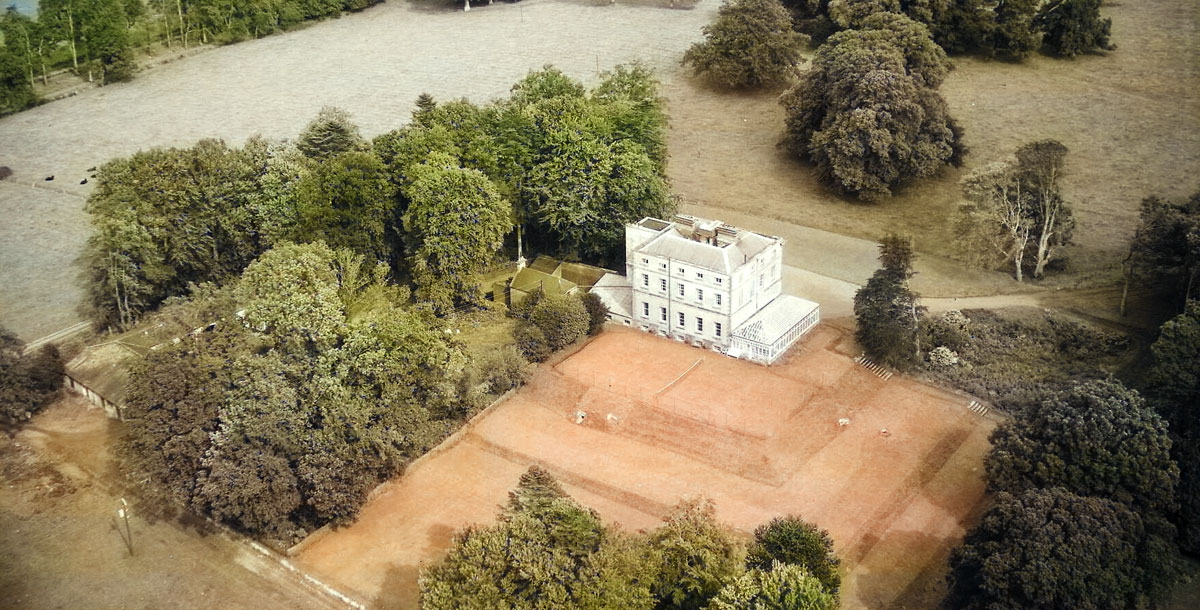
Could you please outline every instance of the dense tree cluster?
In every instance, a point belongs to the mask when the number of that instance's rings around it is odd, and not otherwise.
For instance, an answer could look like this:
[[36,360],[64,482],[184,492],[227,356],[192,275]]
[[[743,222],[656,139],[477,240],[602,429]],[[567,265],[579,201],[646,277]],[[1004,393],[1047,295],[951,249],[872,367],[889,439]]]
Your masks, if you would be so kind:
[[25,420],[49,404],[57,395],[63,384],[64,365],[57,349],[53,344],[47,344],[31,354],[25,354],[25,343],[6,329],[0,326],[0,424],[14,425]]
[[1099,16],[1100,0],[1053,0],[1046,2],[1038,0],[785,0],[784,4],[792,11],[796,30],[811,36],[819,44],[838,31],[849,28],[859,28],[866,18],[879,13],[901,14],[927,27],[936,43],[951,54],[972,53],[1012,60],[1024,59],[1045,44],[1052,53],[1070,57],[1097,49],[1108,50],[1114,48],[1108,42],[1111,20]]
[[1152,195],[1141,202],[1139,226],[1132,240],[1126,264],[1126,282],[1138,278],[1150,281],[1157,287],[1166,289],[1183,305],[1200,294],[1200,191],[1185,200],[1172,200]]
[[1049,391],[1031,401],[994,431],[987,466],[989,490],[1000,492],[995,502],[951,557],[950,588],[946,608],[987,608],[996,607],[1057,608],[1069,605],[1099,608],[1143,607],[1162,596],[1181,575],[1174,538],[1175,530],[1167,520],[1174,512],[1179,471],[1170,455],[1172,445],[1164,420],[1146,406],[1139,395],[1115,382],[1092,381],[1059,391]]
[[909,239],[889,234],[880,244],[880,260],[882,265],[854,296],[854,309],[856,324],[856,339],[867,355],[883,365],[906,369],[921,358],[920,342],[922,321],[925,308],[917,304],[918,295],[909,288],[909,281],[912,276],[913,249]]
[[232,278],[261,253],[284,240],[300,242],[322,241],[389,264],[396,275],[412,281],[415,299],[440,314],[481,303],[476,274],[495,261],[514,226],[519,252],[527,241],[543,251],[615,264],[623,258],[623,225],[646,216],[669,216],[674,208],[665,177],[665,116],[655,81],[645,67],[618,67],[590,92],[552,67],[533,73],[514,86],[512,98],[481,107],[462,100],[439,104],[426,96],[420,102],[411,125],[366,142],[344,111],[325,107],[292,144],[252,138],[241,149],[207,139],[190,148],[152,149],[102,165],[86,208],[97,230],[89,242],[90,294],[98,322],[124,328],[168,298],[185,294],[191,284]]
[[1040,609],[1087,608],[1119,610],[1149,606],[1150,591],[1161,594],[1164,556],[1148,535],[1141,515],[1122,504],[1102,498],[1081,496],[1059,487],[1015,493],[1000,492],[982,519],[950,556],[950,590],[943,607],[949,610],[1004,608]]
[[959,213],[959,226],[970,257],[988,266],[1001,262],[1011,265],[1017,280],[1021,281],[1027,271],[1035,278],[1042,278],[1048,264],[1058,259],[1062,248],[1071,242],[1075,222],[1070,204],[1061,195],[1059,182],[1064,172],[1067,148],[1056,140],[1041,140],[1022,145],[1011,158],[991,163],[974,171],[963,180],[964,203]]
[[705,40],[695,44],[684,54],[683,63],[690,64],[695,73],[719,86],[737,89],[762,87],[785,83],[795,75],[796,68],[803,60],[801,53],[807,38],[793,30],[791,16],[778,0],[726,0],[719,9],[715,21],[703,29]]
[[844,30],[830,37],[817,51],[812,68],[805,72],[798,84],[779,99],[786,110],[786,130],[782,144],[795,155],[814,164],[819,177],[839,191],[870,201],[887,198],[898,184],[911,179],[931,176],[948,164],[959,165],[965,152],[961,129],[950,115],[945,102],[936,90],[951,67],[943,50],[931,39],[927,27],[902,15],[883,11],[864,18],[857,28]]
[[261,255],[234,284],[204,291],[173,315],[198,326],[217,320],[212,331],[189,334],[150,353],[132,374],[126,406],[127,427],[119,449],[136,477],[150,481],[169,498],[251,533],[285,541],[328,522],[345,523],[353,517],[371,489],[438,440],[460,408],[459,381],[467,358],[430,319],[403,307],[404,291],[386,283],[387,269],[349,250],[333,250],[321,242],[304,245],[284,243]]
[[774,521],[758,531],[772,540],[768,554],[780,555],[765,567],[742,564],[742,545],[716,519],[712,502],[686,499],[665,516],[662,526],[643,535],[631,535],[604,525],[594,511],[584,508],[568,496],[549,473],[535,465],[523,475],[494,527],[470,527],[457,533],[445,560],[420,575],[421,606],[428,609],[537,609],[574,610],[616,608],[671,610],[731,609],[830,610],[837,607],[837,593],[811,572],[836,563],[826,534],[794,517]]
[[542,362],[552,353],[569,345],[588,334],[597,334],[600,329],[595,323],[586,303],[588,299],[586,294],[582,298],[573,295],[547,294],[540,289],[513,306],[511,313],[519,320],[514,330],[514,338],[517,348],[532,362]]
[[552,67],[531,73],[515,85],[509,98],[481,108],[462,100],[439,104],[428,98],[420,105],[410,126],[376,137],[374,146],[391,171],[402,193],[401,209],[408,204],[414,169],[436,152],[449,156],[451,164],[480,172],[511,207],[520,251],[526,241],[538,248],[564,256],[616,264],[624,259],[624,224],[646,216],[668,216],[674,208],[665,177],[666,147],[666,117],[656,81],[645,67],[636,65],[616,67],[591,91]]
[[1200,554],[1200,301],[1193,300],[1183,313],[1163,324],[1158,338],[1151,347],[1152,361],[1144,380],[1144,391],[1151,406],[1167,421],[1172,441],[1172,454],[1180,469],[1177,492],[1179,537],[1181,546],[1191,554]]
[[306,21],[339,15],[342,11],[363,9],[381,0],[39,0],[36,20],[9,6],[0,23],[3,44],[0,48],[0,114],[20,110],[36,102],[33,86],[39,80],[45,82],[52,70],[65,67],[88,79],[106,83],[129,79],[135,71],[134,51],[137,47],[155,44],[186,47],[196,44],[227,43],[263,36],[298,25]]

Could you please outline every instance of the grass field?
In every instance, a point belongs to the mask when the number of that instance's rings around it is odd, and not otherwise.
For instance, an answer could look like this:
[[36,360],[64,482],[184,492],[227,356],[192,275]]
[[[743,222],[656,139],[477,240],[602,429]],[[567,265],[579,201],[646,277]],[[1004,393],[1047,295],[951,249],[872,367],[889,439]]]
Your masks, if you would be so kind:
[[917,182],[880,204],[864,204],[840,198],[816,182],[809,168],[789,158],[774,146],[782,134],[783,112],[774,93],[734,94],[712,91],[686,76],[668,81],[672,125],[670,173],[676,190],[688,203],[729,209],[761,216],[764,229],[773,221],[783,221],[874,240],[893,230],[914,236],[918,251],[944,255],[954,254],[955,241],[950,219],[960,199],[958,183],[964,172],[1006,155],[1024,142],[1046,138],[1059,139],[1071,149],[1063,192],[1076,208],[1078,245],[1069,251],[1069,270],[1052,283],[1088,283],[1110,279],[1136,225],[1138,205],[1149,194],[1184,197],[1200,189],[1200,92],[1200,4],[1189,0],[1149,0],[1145,2],[1106,3],[1101,12],[1113,19],[1114,52],[1065,60],[1036,56],[1020,64],[965,58],[954,58],[955,68],[940,89],[957,120],[964,126],[970,151],[964,170],[946,169],[938,178]]
[[[490,523],[522,471],[535,462],[549,469],[575,499],[628,530],[652,529],[682,497],[704,495],[715,500],[719,519],[746,535],[775,515],[796,513],[828,530],[844,563],[844,608],[932,607],[938,601],[946,553],[959,541],[983,499],[982,459],[994,422],[969,412],[964,399],[900,377],[881,379],[853,362],[846,334],[822,325],[806,337],[784,364],[767,368],[627,329],[610,329],[564,361],[541,368],[531,384],[469,424],[463,433],[378,490],[353,525],[313,539],[296,558],[299,565],[342,590],[384,608],[415,608],[419,570],[442,557],[455,530],[471,523]],[[588,414],[581,425],[574,423],[577,410]]]

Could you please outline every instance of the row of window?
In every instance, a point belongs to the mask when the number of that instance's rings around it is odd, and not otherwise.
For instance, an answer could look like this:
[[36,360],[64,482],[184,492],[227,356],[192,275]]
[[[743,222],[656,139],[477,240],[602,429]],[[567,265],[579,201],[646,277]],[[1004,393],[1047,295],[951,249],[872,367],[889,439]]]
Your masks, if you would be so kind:
[[[674,269],[677,276],[683,277],[687,275],[687,271],[684,267],[678,266]],[[703,280],[705,277],[705,272],[701,271],[696,271],[694,275],[696,280]],[[658,265],[660,271],[668,271],[668,264],[664,262],[659,262]],[[722,285],[724,277],[714,276],[713,281],[718,285]],[[645,267],[649,267],[650,263],[649,258],[643,258],[642,262]]]
[[[695,295],[695,300],[700,303],[704,302],[704,288],[696,288]],[[686,297],[686,285],[681,282],[677,284],[678,297]],[[662,293],[668,290],[668,279],[659,279],[660,283],[659,288]],[[719,306],[723,304],[723,295],[720,293],[714,293],[715,304]],[[642,274],[642,280],[643,286],[648,288],[650,279],[648,274]]]
[[[679,328],[686,328],[686,314],[683,312],[678,312],[677,324]],[[723,332],[723,326],[721,322],[715,322],[713,325],[714,336],[721,337]],[[696,332],[704,332],[705,325],[702,317],[696,316]],[[666,307],[659,307],[660,313],[660,321],[667,322],[668,311]],[[650,318],[650,304],[647,302],[643,302],[643,318]]]

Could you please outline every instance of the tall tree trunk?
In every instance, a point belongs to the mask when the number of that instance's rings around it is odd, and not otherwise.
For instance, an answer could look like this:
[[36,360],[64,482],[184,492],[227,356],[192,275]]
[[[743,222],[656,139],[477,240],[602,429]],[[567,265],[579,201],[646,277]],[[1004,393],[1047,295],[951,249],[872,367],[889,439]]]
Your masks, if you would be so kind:
[[70,47],[72,55],[73,67],[73,71],[78,75],[79,66],[78,65],[78,58],[74,22],[72,14],[69,11],[67,14],[69,30],[70,43]]
[[177,12],[180,22],[181,39],[182,39],[184,49],[186,50],[188,46],[187,41],[187,34],[184,23],[184,15],[182,9],[182,0],[177,0]]

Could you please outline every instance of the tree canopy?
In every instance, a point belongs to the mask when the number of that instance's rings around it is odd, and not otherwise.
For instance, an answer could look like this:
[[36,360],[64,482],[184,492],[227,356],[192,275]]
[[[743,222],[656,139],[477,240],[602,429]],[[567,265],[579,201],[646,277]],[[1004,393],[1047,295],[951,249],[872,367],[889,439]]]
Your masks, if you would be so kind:
[[766,571],[776,569],[776,564],[801,567],[810,576],[818,581],[824,589],[836,600],[840,587],[839,560],[833,551],[833,543],[827,532],[798,517],[790,516],[773,518],[769,523],[759,526],[754,533],[754,540],[748,550],[746,564],[748,568]]
[[776,564],[771,570],[751,569],[723,588],[707,607],[708,610],[836,610],[839,606],[837,597],[826,589],[821,582],[800,565]]
[[267,252],[247,268],[240,280],[225,288],[201,291],[193,301],[173,304],[204,320],[219,314],[213,331],[187,336],[150,353],[131,375],[126,408],[127,425],[119,449],[134,476],[150,480],[168,497],[253,534],[290,542],[293,537],[329,522],[344,523],[352,519],[371,489],[437,440],[444,420],[454,414],[459,396],[457,382],[467,361],[459,349],[420,315],[400,307],[406,295],[385,282],[387,270],[348,250],[333,250],[321,242],[303,245],[284,243]]
[[1165,423],[1135,392],[1111,381],[1092,381],[1046,395],[997,428],[991,438],[993,446],[986,463],[990,490],[1018,492],[1033,488],[1062,487],[1076,494],[1109,498],[1163,516],[1173,508],[1178,469],[1170,457],[1171,444]]
[[664,519],[664,525],[650,534],[648,542],[656,554],[654,568],[658,575],[652,589],[659,602],[659,609],[700,610],[728,584],[740,574],[742,557],[740,548],[726,530],[716,522],[713,502],[702,500],[687,500],[679,503]]
[[1049,0],[1041,5],[1033,21],[1036,28],[1044,33],[1042,42],[1050,47],[1055,55],[1073,57],[1096,49],[1111,50],[1116,47],[1109,42],[1112,24],[1111,19],[1100,17],[1101,0]]
[[786,129],[783,145],[794,154],[813,163],[820,179],[837,190],[871,202],[891,196],[892,189],[906,180],[931,176],[947,164],[959,164],[966,150],[961,141],[962,130],[949,115],[948,108],[935,89],[950,68],[943,51],[932,42],[926,27],[898,14],[880,13],[865,18],[861,28],[837,33],[818,49],[811,69],[779,100],[786,110]]
[[1148,197],[1141,202],[1139,224],[1131,244],[1127,277],[1139,275],[1171,287],[1171,292],[1179,296],[1181,304],[1185,304],[1200,291],[1200,192],[1184,200],[1175,200],[1154,196]]
[[64,365],[57,349],[53,344],[47,344],[31,354],[25,355],[25,343],[5,328],[0,326],[0,423],[11,425],[18,424],[48,405],[58,394],[63,385]]
[[445,560],[420,575],[421,608],[431,609],[494,610],[616,608],[649,609],[656,607],[649,588],[654,576],[647,570],[646,547],[631,537],[605,527],[595,512],[578,505],[547,472],[534,465],[522,476],[507,505],[501,510],[499,523],[490,527],[470,527],[457,533]]
[[925,308],[917,304],[918,295],[909,288],[909,281],[913,274],[912,268],[913,252],[910,239],[890,234],[880,244],[880,258],[882,265],[854,295],[854,308],[856,323],[855,338],[868,356],[885,365],[904,369],[919,360],[920,353],[920,326]]
[[695,44],[684,54],[682,62],[690,65],[695,73],[720,86],[736,89],[765,87],[785,83],[795,75],[797,66],[803,62],[801,53],[808,37],[793,31],[791,16],[778,0],[724,0],[713,23],[702,28],[706,39]]
[[1102,498],[1079,496],[1061,488],[1031,489],[1018,493],[1000,492],[982,519],[950,557],[949,592],[942,606],[948,610],[969,610],[991,608],[1053,609],[1068,608],[1122,609],[1148,606],[1178,575],[1171,553],[1160,545],[1161,540],[1148,535],[1141,516],[1123,504]]

